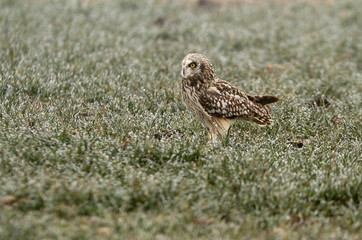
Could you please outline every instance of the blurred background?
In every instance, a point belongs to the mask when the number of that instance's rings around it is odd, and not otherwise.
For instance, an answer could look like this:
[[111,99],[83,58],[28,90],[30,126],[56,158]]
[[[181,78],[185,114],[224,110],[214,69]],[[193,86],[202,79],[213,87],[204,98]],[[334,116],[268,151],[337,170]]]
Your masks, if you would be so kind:
[[[176,1],[156,0],[60,0],[0,0],[0,239],[287,239],[361,239],[361,183],[362,1],[346,0],[254,0],[180,0]],[[181,61],[189,52],[200,52],[209,57],[219,77],[231,82],[249,94],[274,94],[283,100],[272,107],[276,124],[271,128],[259,128],[244,122],[235,123],[226,142],[214,145],[208,144],[206,131],[183,106],[180,91]]]

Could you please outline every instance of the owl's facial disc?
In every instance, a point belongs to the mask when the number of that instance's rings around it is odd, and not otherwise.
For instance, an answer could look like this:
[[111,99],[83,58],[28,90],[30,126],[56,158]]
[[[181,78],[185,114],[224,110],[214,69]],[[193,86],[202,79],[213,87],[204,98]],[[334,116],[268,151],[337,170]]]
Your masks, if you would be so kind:
[[195,60],[191,59],[187,57],[186,56],[182,63],[182,65],[181,76],[184,78],[190,77],[194,75],[199,72],[200,69],[199,62]]

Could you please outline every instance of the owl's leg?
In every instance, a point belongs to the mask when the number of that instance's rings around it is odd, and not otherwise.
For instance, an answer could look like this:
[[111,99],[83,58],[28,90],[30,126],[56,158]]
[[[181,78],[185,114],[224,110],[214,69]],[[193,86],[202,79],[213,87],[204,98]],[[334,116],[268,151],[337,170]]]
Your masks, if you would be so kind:
[[209,139],[210,137],[210,141],[211,139],[214,144],[215,142],[215,134],[213,130],[208,128],[207,128]]
[[215,124],[215,130],[217,134],[217,137],[222,141],[224,140],[228,132],[228,130],[232,124],[235,120],[231,119],[221,118],[214,118]]

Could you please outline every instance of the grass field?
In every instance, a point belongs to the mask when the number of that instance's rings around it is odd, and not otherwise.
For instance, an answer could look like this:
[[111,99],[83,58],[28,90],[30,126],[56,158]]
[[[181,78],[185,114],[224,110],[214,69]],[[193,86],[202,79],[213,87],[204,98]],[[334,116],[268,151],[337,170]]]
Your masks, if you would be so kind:
[[[362,160],[361,156],[362,102],[362,1],[263,1],[222,4],[218,2],[201,4],[187,1],[25,1],[2,0],[0,4],[0,239],[289,239],[362,239]],[[236,122],[224,143],[209,144],[205,129],[183,105],[180,92],[181,61],[188,52],[202,52],[211,59],[219,76],[235,84],[249,94],[274,94],[283,100],[273,106],[274,127],[260,128],[247,122]]]

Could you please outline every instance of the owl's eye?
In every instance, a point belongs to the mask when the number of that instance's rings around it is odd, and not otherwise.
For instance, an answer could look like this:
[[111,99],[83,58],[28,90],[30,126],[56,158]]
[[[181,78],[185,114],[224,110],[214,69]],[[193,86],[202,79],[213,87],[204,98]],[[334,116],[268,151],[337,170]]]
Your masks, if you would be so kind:
[[189,67],[194,68],[196,67],[196,63],[193,62],[189,64]]

